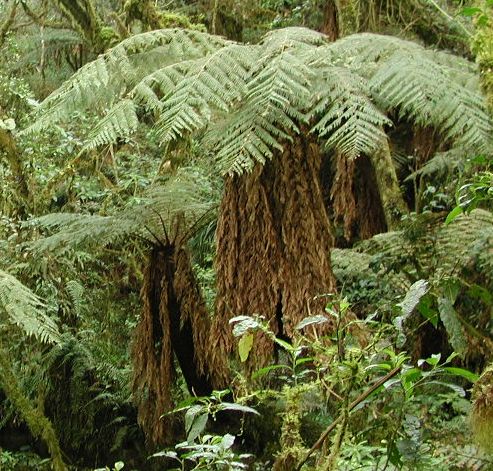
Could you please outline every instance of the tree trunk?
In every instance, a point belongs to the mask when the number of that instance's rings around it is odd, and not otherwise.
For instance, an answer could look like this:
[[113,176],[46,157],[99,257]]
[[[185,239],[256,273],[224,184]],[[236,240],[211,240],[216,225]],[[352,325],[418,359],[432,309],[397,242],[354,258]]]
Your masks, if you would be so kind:
[[6,351],[0,347],[0,388],[4,391],[6,396],[26,423],[34,437],[41,437],[47,446],[52,459],[52,464],[54,471],[66,471],[67,468],[63,461],[58,439],[51,423],[47,417],[38,409],[33,406],[28,398],[23,393],[16,378],[16,375],[11,368]]
[[322,16],[323,14],[322,25],[320,31],[324,34],[326,34],[331,41],[336,41],[340,36],[340,26],[339,9],[338,0],[326,0],[322,2]]
[[24,219],[28,213],[29,209],[30,194],[28,184],[28,179],[25,172],[22,157],[19,151],[12,135],[8,130],[0,129],[0,157],[2,154],[6,157],[14,181],[15,197],[15,203],[14,212],[17,217],[21,219]]
[[393,163],[389,145],[387,140],[376,153],[370,156],[370,160],[373,166],[375,173],[377,185],[388,230],[395,230],[399,224],[402,215],[407,214],[408,210],[401,191],[395,168]]
[[[297,136],[294,142],[287,144],[283,153],[263,166],[257,166],[251,173],[241,176],[230,176],[226,178],[217,231],[217,291],[216,314],[212,329],[210,342],[215,356],[226,357],[232,352],[234,345],[229,320],[236,315],[263,315],[273,332],[282,337],[292,338],[295,333],[295,326],[303,318],[323,311],[326,299],[313,297],[335,292],[335,283],[329,260],[333,239],[320,185],[321,152],[318,145],[302,136]],[[264,336],[258,335],[249,358],[249,367],[254,368],[265,365],[271,360],[273,349],[272,343]],[[215,369],[215,386],[220,387],[228,384],[228,371]]]

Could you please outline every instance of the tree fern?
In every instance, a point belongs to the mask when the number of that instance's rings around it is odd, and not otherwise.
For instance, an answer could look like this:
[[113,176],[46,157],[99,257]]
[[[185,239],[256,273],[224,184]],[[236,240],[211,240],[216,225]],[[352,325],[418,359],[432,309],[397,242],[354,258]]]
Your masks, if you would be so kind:
[[52,252],[83,245],[101,247],[130,238],[142,238],[156,244],[156,238],[163,241],[167,237],[189,235],[203,225],[207,225],[214,218],[219,194],[215,181],[197,167],[181,169],[178,173],[164,184],[151,187],[140,199],[139,203],[127,207],[109,216],[63,213],[55,213],[40,217],[29,223],[44,228],[53,234],[31,243],[31,249],[37,252]]
[[[37,121],[26,130],[30,132],[38,131],[60,121],[69,119],[72,113],[101,105],[110,104],[132,88],[143,78],[164,65],[180,61],[185,57],[193,57],[202,56],[229,43],[221,38],[196,31],[176,29],[166,29],[139,34],[127,39],[83,67],[43,102],[40,108],[43,118]],[[120,128],[126,127],[121,124]]]

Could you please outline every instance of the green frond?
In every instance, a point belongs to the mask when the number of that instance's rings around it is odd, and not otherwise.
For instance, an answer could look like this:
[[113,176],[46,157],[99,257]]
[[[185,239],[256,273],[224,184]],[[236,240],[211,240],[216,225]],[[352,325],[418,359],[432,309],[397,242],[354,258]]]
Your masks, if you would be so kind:
[[310,46],[318,46],[328,42],[327,37],[323,34],[316,31],[301,27],[288,27],[281,29],[275,29],[267,33],[262,39],[260,43],[267,50],[275,50],[279,51],[286,47],[292,48]]
[[44,342],[51,342],[55,343],[59,341],[60,337],[57,327],[54,321],[43,312],[43,304],[39,298],[28,288],[21,283],[18,279],[4,271],[0,271],[0,311],[5,314],[10,322],[18,326],[27,334],[35,337]]
[[243,102],[234,114],[229,116],[224,126],[218,125],[207,137],[217,156],[217,162],[224,173],[240,173],[250,170],[257,161],[262,164],[273,156],[274,149],[282,150],[281,141],[290,141],[292,133],[299,133],[298,124],[307,122],[304,111],[310,95],[309,87],[312,73],[303,60],[289,48],[289,41],[278,55],[264,54],[251,69],[260,71],[248,83],[247,93]]
[[163,142],[171,141],[178,138],[185,132],[191,132],[207,125],[210,120],[214,110],[228,111],[233,104],[246,92],[246,82],[249,72],[249,67],[253,61],[253,48],[237,45],[231,45],[212,53],[204,58],[196,60],[186,73],[173,89],[168,92],[161,105],[162,113],[157,123],[157,132]]
[[103,247],[118,241],[139,237],[155,243],[157,238],[161,240],[176,236],[182,237],[191,236],[190,232],[214,219],[220,192],[216,187],[216,183],[204,172],[196,168],[184,168],[162,185],[153,186],[141,197],[139,202],[108,216],[62,213],[55,213],[37,218],[30,223],[45,229],[53,234],[33,242],[30,246],[34,252],[56,252],[69,247],[73,248],[78,246]]
[[315,96],[315,104],[308,116],[317,119],[316,125],[311,129],[321,137],[327,139],[326,146],[336,148],[349,158],[354,158],[362,154],[373,154],[381,145],[386,138],[382,126],[393,124],[372,102],[368,85],[363,78],[342,67],[332,66],[319,71],[321,78],[318,82],[319,89]]
[[91,149],[104,144],[108,144],[114,142],[119,138],[129,137],[137,129],[139,121],[137,115],[135,103],[129,99],[124,99],[111,108],[106,114],[103,119],[99,121],[88,136],[84,149]]
[[419,169],[409,175],[406,179],[407,182],[420,176],[442,175],[446,175],[451,173],[458,168],[464,167],[465,158],[468,154],[467,150],[461,147],[457,147],[445,152],[440,152],[436,154],[430,159]]
[[427,49],[415,43],[394,37],[371,34],[352,35],[330,44],[320,33],[301,28],[288,28],[269,32],[258,45],[240,45],[202,32],[173,29],[149,32],[127,39],[82,69],[41,104],[39,118],[28,130],[41,129],[89,107],[94,111],[108,110],[89,137],[88,147],[105,144],[134,131],[143,112],[151,113],[156,120],[156,130],[163,143],[179,139],[186,133],[207,129],[203,143],[215,157],[223,173],[248,171],[257,163],[262,164],[269,159],[305,125],[312,124],[312,131],[321,137],[329,147],[336,148],[349,158],[364,154],[374,154],[386,138],[385,129],[392,124],[386,114],[397,113],[411,123],[435,128],[453,145],[477,152],[491,148],[491,122],[480,91],[475,66],[464,59]]
[[35,132],[67,119],[76,111],[81,111],[91,108],[96,111],[101,104],[107,106],[130,90],[143,78],[165,65],[181,61],[185,57],[201,57],[230,43],[219,37],[197,31],[177,29],[167,29],[143,33],[130,37],[83,67],[42,103],[39,109],[40,116],[34,124],[23,132]]

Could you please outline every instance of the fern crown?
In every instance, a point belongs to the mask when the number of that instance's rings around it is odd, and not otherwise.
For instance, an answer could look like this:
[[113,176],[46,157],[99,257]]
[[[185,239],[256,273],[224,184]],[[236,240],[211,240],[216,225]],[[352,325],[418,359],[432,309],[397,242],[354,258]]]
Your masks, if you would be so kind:
[[85,66],[41,104],[37,121],[26,131],[33,132],[70,118],[73,112],[83,109],[99,109],[102,118],[87,138],[85,146],[89,148],[110,143],[135,131],[141,118],[152,113],[156,118],[156,129],[164,145],[187,134],[200,132],[205,144],[216,156],[223,173],[248,171],[257,162],[263,163],[305,126],[321,138],[327,147],[336,148],[350,158],[375,152],[386,137],[385,128],[390,125],[389,112],[406,120],[438,129],[444,138],[458,146],[482,152],[490,146],[491,125],[479,87],[474,65],[458,57],[426,49],[415,43],[392,37],[372,34],[357,34],[329,44],[320,33],[301,28],[289,28],[270,32],[258,45],[242,45],[200,32],[176,29],[154,31],[129,38]]

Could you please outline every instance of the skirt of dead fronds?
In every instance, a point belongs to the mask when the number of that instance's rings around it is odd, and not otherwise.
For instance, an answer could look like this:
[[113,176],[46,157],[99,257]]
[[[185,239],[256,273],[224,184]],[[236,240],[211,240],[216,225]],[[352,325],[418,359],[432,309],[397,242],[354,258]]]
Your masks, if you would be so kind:
[[[262,166],[258,166],[249,174],[227,177],[217,230],[217,292],[216,315],[211,332],[211,342],[216,360],[229,355],[235,346],[228,320],[237,315],[263,315],[274,333],[290,338],[295,334],[295,327],[304,317],[322,312],[327,299],[315,297],[334,292],[335,282],[330,266],[329,253],[334,241],[320,186],[321,153],[318,145],[298,136],[293,143],[286,144],[284,152]],[[272,342],[260,335],[247,361],[252,369],[263,366],[271,360],[273,351]],[[227,380],[227,371],[218,371],[217,384],[222,386]]]
[[208,371],[207,361],[209,321],[204,302],[193,273],[189,256],[185,248],[171,244],[155,247],[150,256],[144,275],[144,282],[142,290],[143,308],[142,316],[137,328],[132,350],[134,370],[133,392],[138,408],[138,420],[150,444],[166,444],[173,440],[174,421],[172,416],[167,413],[173,409],[172,384],[175,375],[173,359],[176,355],[185,379],[190,390],[200,395],[204,394],[204,388],[208,389],[207,379]]
[[480,447],[489,453],[493,455],[493,365],[490,365],[485,371],[475,385],[473,391],[473,407],[471,419],[471,423],[475,439]]

